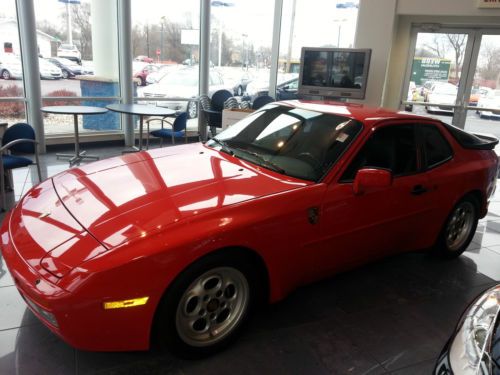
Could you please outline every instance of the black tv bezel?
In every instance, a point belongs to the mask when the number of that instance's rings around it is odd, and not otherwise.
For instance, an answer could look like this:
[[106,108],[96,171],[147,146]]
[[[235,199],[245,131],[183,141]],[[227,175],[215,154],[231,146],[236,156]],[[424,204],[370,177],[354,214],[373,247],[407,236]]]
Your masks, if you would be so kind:
[[[322,47],[302,47],[301,52],[298,94],[304,96],[320,96],[328,98],[338,98],[361,99],[365,99],[367,83],[372,50],[368,48],[336,48],[330,47],[326,48]],[[360,88],[344,88],[328,86],[322,87],[320,86],[302,85],[305,52],[349,52],[364,53],[365,56],[362,76],[364,77]]]

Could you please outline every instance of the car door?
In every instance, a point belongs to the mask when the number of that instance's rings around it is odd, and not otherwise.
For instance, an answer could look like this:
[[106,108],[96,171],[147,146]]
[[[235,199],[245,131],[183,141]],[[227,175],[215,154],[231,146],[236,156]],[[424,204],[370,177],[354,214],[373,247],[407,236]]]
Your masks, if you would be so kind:
[[[432,209],[432,202],[429,198],[429,181],[422,169],[421,153],[417,140],[416,124],[411,123],[386,121],[377,125],[374,130],[337,179],[331,182],[326,193],[321,210],[321,234],[323,243],[317,261],[317,269],[324,273],[329,273],[361,263],[395,252],[420,248],[422,234],[427,230],[425,223]],[[361,168],[382,168],[392,171],[392,185],[385,187],[373,187],[360,194],[356,195],[353,190],[353,183],[357,173]]]

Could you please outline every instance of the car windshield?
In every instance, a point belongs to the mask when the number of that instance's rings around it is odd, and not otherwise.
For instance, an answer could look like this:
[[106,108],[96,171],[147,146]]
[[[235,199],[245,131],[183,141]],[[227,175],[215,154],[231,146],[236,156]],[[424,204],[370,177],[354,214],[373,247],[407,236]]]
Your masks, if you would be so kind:
[[240,158],[274,171],[289,176],[317,182],[322,179],[360,131],[363,127],[360,122],[341,116],[302,109],[270,104],[233,125],[208,142],[208,146],[216,148]]

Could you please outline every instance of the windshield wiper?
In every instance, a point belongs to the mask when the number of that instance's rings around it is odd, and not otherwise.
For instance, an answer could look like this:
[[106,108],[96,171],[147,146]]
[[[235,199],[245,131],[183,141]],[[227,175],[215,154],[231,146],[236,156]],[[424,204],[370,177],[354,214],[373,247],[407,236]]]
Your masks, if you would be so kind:
[[230,155],[234,155],[234,152],[228,147],[227,143],[223,141],[216,138],[212,138],[209,140],[213,141],[218,144],[221,148],[220,150]]
[[242,151],[257,158],[261,163],[262,161],[262,166],[264,166],[272,170],[281,174],[285,174],[286,176],[286,171],[282,168],[278,166],[274,163],[271,161],[266,159],[261,155],[257,153],[243,149],[238,148],[238,151]]

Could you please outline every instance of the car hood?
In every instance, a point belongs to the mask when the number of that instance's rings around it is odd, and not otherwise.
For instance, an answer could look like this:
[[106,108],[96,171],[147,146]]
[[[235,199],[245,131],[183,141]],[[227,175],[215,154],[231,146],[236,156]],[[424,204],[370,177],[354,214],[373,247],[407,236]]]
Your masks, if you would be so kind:
[[78,223],[107,248],[117,247],[127,242],[154,234],[174,223],[230,205],[304,186],[310,183],[277,174],[212,149],[199,143],[130,154],[71,169],[53,178],[54,187],[61,201]]

